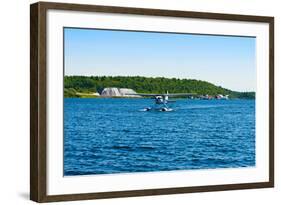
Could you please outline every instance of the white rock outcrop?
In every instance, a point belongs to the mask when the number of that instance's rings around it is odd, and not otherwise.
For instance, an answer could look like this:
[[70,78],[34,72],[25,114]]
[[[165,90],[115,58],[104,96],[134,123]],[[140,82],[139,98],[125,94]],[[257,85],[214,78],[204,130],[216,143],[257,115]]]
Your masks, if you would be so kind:
[[133,95],[129,95],[132,94],[136,94],[136,93],[133,89],[125,88],[119,88],[113,87],[111,88],[104,88],[100,95],[100,96],[105,97],[139,97],[141,96]]
[[100,96],[100,94],[96,92],[92,93],[93,96]]

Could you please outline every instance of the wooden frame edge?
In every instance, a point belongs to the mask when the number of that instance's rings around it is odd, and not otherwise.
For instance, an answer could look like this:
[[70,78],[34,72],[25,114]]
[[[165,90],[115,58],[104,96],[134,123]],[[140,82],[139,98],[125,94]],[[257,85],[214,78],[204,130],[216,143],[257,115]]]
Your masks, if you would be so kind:
[[272,187],[274,187],[275,177],[274,179],[275,168],[275,164],[274,149],[275,151],[274,142],[274,17],[271,17],[269,20],[269,71],[269,120],[269,180],[272,185]]
[[205,12],[192,11],[174,10],[155,9],[147,8],[125,7],[113,6],[93,5],[85,4],[65,3],[51,2],[39,2],[37,3],[46,9],[70,10],[90,12],[103,12],[110,13],[127,14],[146,15],[168,17],[185,17],[206,19],[227,20],[241,21],[262,22],[266,22],[266,23],[270,22],[273,17],[269,16],[241,15],[243,14],[227,14],[223,13]]
[[38,94],[37,90],[38,82],[38,46],[39,40],[37,36],[38,32],[38,4],[30,5],[30,199],[34,201],[38,201],[39,197],[38,183],[37,177],[39,176],[38,169],[38,162],[37,158],[38,154]]
[[50,195],[46,196],[42,202],[50,202],[67,201],[88,200],[114,198],[136,197],[149,196],[165,195],[180,194],[193,193],[202,192],[225,191],[248,189],[273,188],[273,184],[270,182],[259,182],[257,183],[232,184],[220,185],[205,186],[189,187],[167,188],[161,189],[134,190],[126,191],[111,192],[91,193],[76,194],[58,195]]
[[46,9],[39,2],[34,4],[30,5],[30,199],[37,202],[43,202],[46,198]]
[[[46,202],[95,199],[145,196],[169,194],[178,194],[198,192],[223,191],[243,189],[266,188],[274,187],[274,17],[264,16],[255,16],[231,14],[210,13],[200,12],[165,10],[138,8],[122,7],[102,6],[79,4],[74,4],[41,2],[30,5],[30,199],[37,202]],[[59,195],[47,195],[46,186],[47,186],[46,159],[46,113],[46,100],[47,96],[46,85],[46,12],[48,9],[71,10],[85,11],[89,12],[93,11],[100,12],[128,14],[181,17],[208,19],[245,21],[269,23],[269,75],[270,79],[269,92],[270,105],[269,106],[269,146],[270,150],[269,157],[269,182],[264,182],[218,185],[206,186],[169,188],[159,189],[137,190],[111,192]]]

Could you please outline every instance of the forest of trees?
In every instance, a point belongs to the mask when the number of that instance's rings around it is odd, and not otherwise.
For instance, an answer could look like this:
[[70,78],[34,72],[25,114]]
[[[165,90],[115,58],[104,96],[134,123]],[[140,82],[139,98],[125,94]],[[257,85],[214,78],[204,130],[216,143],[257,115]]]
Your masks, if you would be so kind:
[[167,90],[170,93],[195,93],[198,95],[216,95],[218,94],[229,95],[230,98],[240,98],[255,99],[255,92],[238,92],[229,90],[215,85],[208,82],[204,81],[189,79],[166,78],[162,77],[155,77],[157,78],[136,76],[132,77],[122,76],[118,76],[114,77],[110,76],[64,76],[64,97],[78,97],[77,92],[84,93],[91,93],[96,92],[101,93],[104,88],[109,87],[126,88],[130,88],[134,90],[139,93],[165,93]]

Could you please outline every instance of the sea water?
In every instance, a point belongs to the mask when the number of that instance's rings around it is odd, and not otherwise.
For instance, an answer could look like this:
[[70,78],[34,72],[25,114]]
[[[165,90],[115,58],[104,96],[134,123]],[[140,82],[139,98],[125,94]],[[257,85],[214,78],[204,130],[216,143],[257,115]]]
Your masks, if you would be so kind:
[[201,169],[229,168],[248,167],[255,166],[255,100],[194,100],[180,99],[171,105],[173,112],[163,112],[155,111],[141,112],[143,108],[153,106],[154,101],[150,99],[106,98],[64,98],[64,176],[142,172]]

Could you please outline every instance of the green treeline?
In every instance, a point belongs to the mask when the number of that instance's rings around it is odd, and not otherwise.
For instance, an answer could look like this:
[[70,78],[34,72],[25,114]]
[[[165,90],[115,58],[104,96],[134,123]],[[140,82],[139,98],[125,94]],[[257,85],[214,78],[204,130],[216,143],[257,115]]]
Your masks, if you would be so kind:
[[210,83],[209,82],[191,79],[181,79],[173,78],[155,77],[157,78],[136,76],[132,77],[122,76],[118,76],[114,77],[110,76],[64,76],[64,93],[65,97],[78,97],[77,92],[84,93],[91,93],[96,92],[101,93],[103,89],[107,87],[128,88],[135,90],[138,93],[165,93],[167,90],[170,93],[195,93],[198,95],[215,95],[220,94],[225,95],[229,95],[230,98],[244,98],[251,99],[255,98],[255,92],[238,92],[232,91]]

